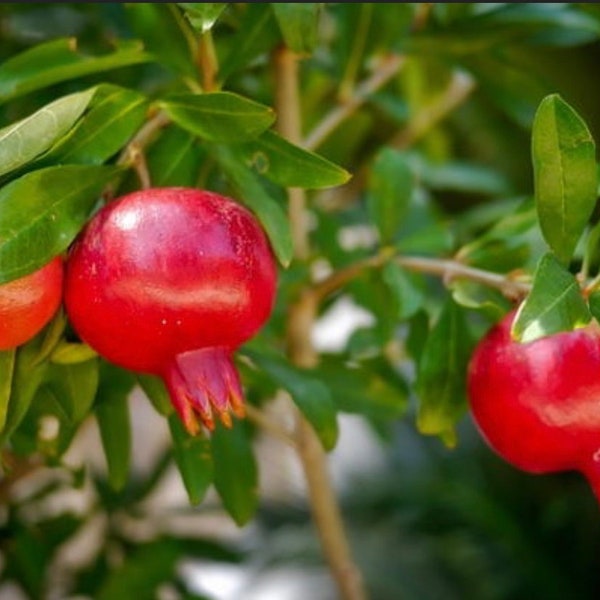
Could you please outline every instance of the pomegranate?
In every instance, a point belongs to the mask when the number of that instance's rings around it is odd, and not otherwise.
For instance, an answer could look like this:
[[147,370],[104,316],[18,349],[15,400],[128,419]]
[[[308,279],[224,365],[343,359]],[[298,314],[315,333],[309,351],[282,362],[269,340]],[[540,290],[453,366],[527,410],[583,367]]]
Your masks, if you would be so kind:
[[103,207],[90,221],[77,238],[68,256],[65,291],[65,306],[71,323],[80,338],[108,360],[130,370],[158,375],[164,380],[174,406],[189,433],[198,433],[201,423],[210,430],[214,427],[213,409],[226,427],[231,425],[230,411],[241,417],[244,413],[241,385],[232,358],[233,351],[257,332],[270,315],[274,302],[277,275],[275,262],[266,236],[254,216],[245,208],[231,199],[208,191],[174,187],[142,190],[124,196]]
[[515,316],[514,310],[489,331],[479,343],[471,359],[468,371],[468,396],[475,423],[491,447],[513,466],[532,473],[543,473],[567,470],[581,471],[587,478],[600,502],[600,327],[595,321],[585,327],[544,337],[528,343],[519,343],[511,338],[511,326]]
[[61,302],[63,281],[63,263],[61,257],[56,257],[43,267],[25,276],[0,285],[0,350],[6,350],[19,346],[34,337],[50,320],[56,312]]

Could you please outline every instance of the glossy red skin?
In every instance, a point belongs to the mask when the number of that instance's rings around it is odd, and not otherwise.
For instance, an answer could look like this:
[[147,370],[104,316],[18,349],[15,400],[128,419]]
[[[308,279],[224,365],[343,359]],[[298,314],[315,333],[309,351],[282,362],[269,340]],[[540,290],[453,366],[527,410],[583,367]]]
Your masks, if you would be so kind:
[[56,257],[40,269],[23,277],[0,285],[0,350],[7,350],[18,346],[32,339],[53,317],[60,305],[62,299],[63,279],[63,262],[60,257]]
[[468,372],[468,396],[475,423],[491,447],[508,462],[525,471],[536,473],[569,470],[580,470],[586,475],[600,501],[600,327],[595,324],[569,332],[565,332],[522,344],[511,339],[510,330],[515,314],[511,312],[480,341],[471,359]]
[[[253,215],[233,200],[210,192],[187,188],[156,188],[132,193],[110,203],[94,216],[72,247],[67,264],[65,303],[70,321],[81,338],[108,360],[128,369],[160,375],[173,385],[173,379],[190,381],[191,373],[173,374],[175,359],[191,351],[217,347],[225,357],[256,333],[271,314],[276,291],[276,268],[267,238]],[[184,420],[193,428],[188,410],[178,406]],[[181,392],[180,405],[193,390]],[[206,360],[195,368],[201,373],[207,364]],[[211,399],[209,393],[207,399],[197,400],[204,405]],[[219,413],[227,412],[227,407],[219,405]],[[236,395],[240,384],[233,383]]]

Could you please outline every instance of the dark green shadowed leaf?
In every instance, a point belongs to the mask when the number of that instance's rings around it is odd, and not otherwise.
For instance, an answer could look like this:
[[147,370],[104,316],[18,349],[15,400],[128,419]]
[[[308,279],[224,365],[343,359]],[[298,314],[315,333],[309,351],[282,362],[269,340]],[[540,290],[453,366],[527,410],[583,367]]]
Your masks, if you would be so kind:
[[275,121],[275,112],[269,107],[231,92],[214,92],[202,94],[183,93],[170,96],[158,103],[173,121],[183,128],[208,141],[217,142],[238,142],[256,137],[268,128]]
[[193,33],[178,9],[170,3],[126,3],[126,11],[133,30],[136,36],[143,40],[146,48],[158,62],[175,72],[190,78],[195,78],[196,71],[193,59],[194,53],[194,38]]
[[65,166],[50,167],[29,173],[0,189],[0,283],[21,277],[41,267],[66,249],[73,240],[89,216],[103,188],[118,171],[115,167],[69,165]]
[[108,84],[103,84],[98,87],[87,113],[71,131],[43,157],[43,164],[55,163],[101,164],[119,151],[143,123],[147,112],[148,102],[145,96],[135,91]]
[[536,204],[540,226],[547,243],[562,263],[568,263],[592,213],[596,202],[598,178],[595,157],[595,145],[587,126],[579,115],[566,103],[557,94],[545,98],[540,105],[534,120],[532,136],[532,151]]
[[272,131],[267,131],[259,137],[243,145],[242,152],[244,157],[250,166],[260,174],[280,185],[287,187],[298,187],[312,189],[332,187],[346,183],[351,177],[347,171],[319,155],[303,149],[289,142]]
[[315,430],[324,448],[329,451],[335,447],[339,433],[337,420],[336,407],[332,398],[329,388],[312,373],[292,366],[283,360],[273,355],[255,352],[250,352],[250,356],[260,369],[267,373],[271,379],[290,394],[294,402]]
[[0,433],[5,425],[11,395],[13,375],[15,366],[16,349],[11,349],[0,351]]
[[237,147],[215,146],[211,148],[211,152],[225,173],[230,178],[240,200],[255,213],[267,233],[275,254],[282,266],[287,267],[292,260],[293,248],[289,222],[284,211],[277,202],[267,191],[256,175],[246,166],[237,154]]
[[0,65],[0,103],[60,82],[131,65],[147,62],[149,57],[138,42],[122,43],[115,51],[103,55],[91,56],[78,52],[75,38],[65,38],[42,43],[10,58]]
[[153,375],[143,374],[137,374],[137,379],[142,389],[157,412],[162,416],[169,417],[175,410],[172,404],[166,387],[161,378]]
[[564,331],[569,331],[587,324],[591,318],[590,312],[582,295],[580,287],[575,276],[565,269],[553,255],[548,253],[540,259],[534,277],[532,289],[526,300],[521,306],[513,323],[511,333],[515,340],[523,342],[529,342],[544,336]]
[[422,434],[439,435],[446,445],[450,447],[456,445],[456,436],[455,427],[458,420],[464,413],[466,406],[466,372],[473,345],[463,309],[454,302],[452,298],[448,298],[438,319],[428,336],[420,357],[416,387],[419,400],[417,416],[417,427]]
[[83,113],[87,107],[94,93],[94,89],[65,96],[45,106],[24,119],[0,130],[0,175],[3,175],[28,163],[45,151],[71,128]]
[[233,427],[229,430],[218,424],[211,436],[211,446],[214,464],[214,484],[225,508],[239,527],[248,523],[255,513],[258,506],[258,475],[257,466],[251,443],[247,426],[243,421],[234,420]]
[[371,220],[376,226],[379,232],[381,242],[385,244],[390,243],[398,232],[408,208],[415,183],[414,175],[402,152],[389,148],[384,148],[377,155],[371,169],[368,184],[367,206]]
[[300,54],[310,54],[314,49],[318,40],[318,20],[320,7],[320,3],[313,3],[301,2],[299,3],[271,3],[274,12],[285,42],[290,49]]
[[128,398],[136,383],[135,376],[129,372],[102,361],[100,371],[100,379],[97,391],[94,411],[99,428],[103,448],[108,470],[108,482],[114,490],[122,490],[127,482],[130,470],[131,456],[131,428]]
[[173,442],[173,455],[181,476],[191,504],[196,505],[202,501],[213,478],[213,463],[210,440],[205,435],[192,436],[185,430],[179,416],[173,412],[168,420]]

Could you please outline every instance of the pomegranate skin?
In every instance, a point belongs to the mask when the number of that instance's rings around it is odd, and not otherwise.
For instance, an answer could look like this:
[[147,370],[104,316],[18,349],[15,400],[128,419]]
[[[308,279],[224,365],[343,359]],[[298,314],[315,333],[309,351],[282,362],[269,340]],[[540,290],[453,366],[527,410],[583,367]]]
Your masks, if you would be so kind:
[[51,320],[61,304],[63,287],[63,262],[60,257],[56,257],[41,268],[23,277],[0,285],[0,350],[7,350],[18,346],[30,340]]
[[516,312],[511,312],[480,341],[469,363],[467,386],[470,406],[474,420],[483,437],[498,454],[514,466],[530,473],[544,473],[577,469],[587,477],[600,502],[600,326],[594,322],[586,327],[545,337],[528,343],[518,343],[509,335]]
[[[106,359],[127,369],[159,375],[165,380],[175,406],[189,431],[196,432],[195,412],[209,429],[213,426],[211,405],[227,424],[229,408],[241,415],[241,389],[230,354],[255,334],[269,317],[274,303],[277,278],[276,267],[267,238],[253,215],[233,200],[211,192],[188,188],[155,188],[131,193],[112,202],[99,211],[86,226],[71,249],[67,263],[65,305],[71,323],[80,337]],[[223,378],[230,383],[223,387]]]

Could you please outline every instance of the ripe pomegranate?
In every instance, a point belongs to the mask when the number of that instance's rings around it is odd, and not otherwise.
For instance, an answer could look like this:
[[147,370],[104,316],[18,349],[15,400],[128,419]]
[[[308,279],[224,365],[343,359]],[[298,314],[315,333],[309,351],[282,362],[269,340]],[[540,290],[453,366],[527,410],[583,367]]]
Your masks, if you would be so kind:
[[0,350],[6,350],[19,346],[34,337],[50,320],[56,312],[61,302],[63,281],[63,263],[61,257],[56,257],[43,267],[25,276],[0,285]]
[[165,381],[172,402],[189,433],[198,433],[201,421],[208,429],[214,428],[213,409],[225,425],[231,426],[230,410],[239,417],[244,414],[241,384],[232,360],[233,351],[256,333],[270,315],[274,302],[276,283],[276,267],[267,238],[254,216],[245,208],[232,200],[212,192],[173,187],[142,190],[124,196],[103,207],[84,228],[71,249],[67,263],[65,303],[70,322],[80,337],[105,358],[126,369],[158,375]]
[[600,502],[600,326],[595,322],[583,328],[547,336],[528,343],[520,343],[512,339],[510,332],[515,315],[514,310],[489,331],[479,343],[471,359],[468,371],[468,393],[470,405],[475,422],[483,436],[494,450],[507,461],[518,468],[533,473],[543,473],[570,470],[581,471],[587,478]]

